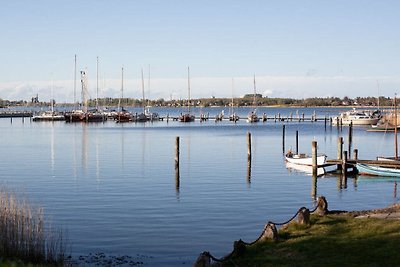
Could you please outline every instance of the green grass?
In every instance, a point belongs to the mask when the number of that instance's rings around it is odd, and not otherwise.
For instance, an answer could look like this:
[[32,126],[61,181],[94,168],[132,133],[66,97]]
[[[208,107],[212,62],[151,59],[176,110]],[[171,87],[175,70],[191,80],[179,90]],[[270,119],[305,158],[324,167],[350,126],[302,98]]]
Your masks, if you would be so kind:
[[247,247],[245,252],[240,257],[228,259],[221,266],[400,266],[400,220],[371,219],[373,218],[358,219],[354,218],[350,215],[343,214],[341,215],[328,215],[323,217],[311,216],[311,226],[298,225],[297,223],[291,223],[287,228],[279,230],[279,241],[269,241],[253,245]]

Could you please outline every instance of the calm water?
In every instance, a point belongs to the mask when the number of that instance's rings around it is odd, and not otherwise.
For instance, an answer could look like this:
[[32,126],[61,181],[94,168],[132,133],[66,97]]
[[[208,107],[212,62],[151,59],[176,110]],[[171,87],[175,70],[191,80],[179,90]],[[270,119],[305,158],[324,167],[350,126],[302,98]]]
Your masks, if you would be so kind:
[[[101,252],[111,256],[128,255],[148,266],[164,266],[191,265],[202,251],[210,251],[215,257],[222,257],[232,250],[234,240],[254,241],[267,221],[284,222],[302,206],[314,208],[312,176],[286,168],[283,156],[282,137],[282,122],[269,122],[251,125],[241,121],[236,124],[226,121],[217,123],[213,121],[188,123],[169,122],[118,124],[113,121],[90,124],[69,124],[62,122],[48,123],[17,119],[0,119],[1,142],[0,169],[2,184],[27,196],[31,202],[44,207],[46,214],[54,225],[67,230],[73,257]],[[398,201],[393,181],[382,179],[370,179],[365,177],[349,178],[346,185],[340,187],[336,176],[324,176],[318,179],[316,195],[323,195],[327,198],[330,209],[355,210],[385,207]],[[299,131],[301,152],[310,153],[312,140],[318,141],[318,151],[327,154],[329,158],[336,158],[337,137],[344,136],[347,151],[347,127],[341,132],[335,127],[325,127],[324,122],[285,122],[286,128],[285,150],[295,147],[295,131]],[[354,127],[353,148],[359,148],[359,158],[371,159],[378,155],[393,155],[393,134],[369,133],[362,127]],[[179,183],[174,168],[175,136],[181,137],[181,162]],[[315,110],[320,117],[337,115],[338,110],[330,109],[303,109],[298,110],[300,114],[310,115]],[[252,134],[253,157],[250,175],[247,165],[247,154],[246,134],[249,130]],[[258,109],[269,114],[296,115],[297,109]],[[161,115],[181,113],[179,109],[157,109]],[[204,110],[214,117],[221,109],[213,108]],[[239,111],[244,118],[248,111],[243,109]]]

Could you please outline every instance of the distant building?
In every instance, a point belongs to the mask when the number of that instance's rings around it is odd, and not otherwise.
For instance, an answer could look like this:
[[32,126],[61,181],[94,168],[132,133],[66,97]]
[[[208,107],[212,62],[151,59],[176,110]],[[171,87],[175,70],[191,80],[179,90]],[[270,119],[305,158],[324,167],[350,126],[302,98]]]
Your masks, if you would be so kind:
[[34,104],[38,104],[39,103],[38,94],[34,97],[32,97],[31,102]]

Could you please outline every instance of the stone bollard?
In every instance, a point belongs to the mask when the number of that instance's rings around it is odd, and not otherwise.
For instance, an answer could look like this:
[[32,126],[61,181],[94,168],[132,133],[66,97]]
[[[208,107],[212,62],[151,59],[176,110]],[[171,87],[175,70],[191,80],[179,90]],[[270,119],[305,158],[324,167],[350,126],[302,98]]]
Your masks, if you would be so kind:
[[318,215],[322,216],[326,214],[327,214],[328,210],[328,204],[325,197],[323,196],[319,196],[317,202],[317,207],[314,213]]
[[309,209],[308,209],[304,207],[300,208],[297,218],[298,218],[298,223],[301,224],[309,225],[310,223],[310,213]]
[[246,248],[246,245],[241,239],[237,241],[234,241],[234,249],[232,253],[232,255],[236,256],[240,256],[241,255],[245,252]]
[[193,265],[193,267],[210,267],[211,265],[210,254],[207,252],[202,252],[198,257],[196,261]]
[[274,223],[268,222],[265,227],[261,237],[260,237],[259,241],[263,241],[262,242],[269,240],[274,240],[274,241],[278,240],[278,232],[276,227]]

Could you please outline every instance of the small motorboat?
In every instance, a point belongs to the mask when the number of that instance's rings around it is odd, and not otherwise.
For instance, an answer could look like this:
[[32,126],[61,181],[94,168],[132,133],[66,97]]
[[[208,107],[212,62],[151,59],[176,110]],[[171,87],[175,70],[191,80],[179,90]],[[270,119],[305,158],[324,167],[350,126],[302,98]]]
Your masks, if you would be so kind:
[[[291,151],[289,151],[285,156],[287,162],[289,162],[295,164],[312,166],[312,156],[311,156],[304,154],[295,154]],[[317,165],[319,166],[325,164],[327,156],[324,154],[318,154],[317,157]]]

